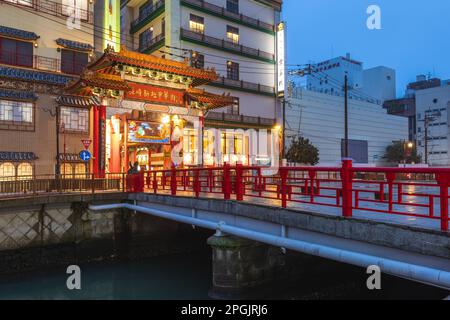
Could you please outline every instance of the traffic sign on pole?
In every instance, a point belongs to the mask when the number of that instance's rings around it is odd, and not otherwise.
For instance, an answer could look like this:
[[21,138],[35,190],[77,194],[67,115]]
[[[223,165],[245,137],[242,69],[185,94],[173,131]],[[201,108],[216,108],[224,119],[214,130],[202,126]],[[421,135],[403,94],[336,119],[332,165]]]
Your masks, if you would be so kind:
[[81,159],[83,161],[87,162],[91,159],[91,155],[89,151],[85,150],[84,150],[79,153],[80,160]]
[[85,148],[85,150],[88,150],[92,142],[92,140],[88,139],[81,139],[81,141]]

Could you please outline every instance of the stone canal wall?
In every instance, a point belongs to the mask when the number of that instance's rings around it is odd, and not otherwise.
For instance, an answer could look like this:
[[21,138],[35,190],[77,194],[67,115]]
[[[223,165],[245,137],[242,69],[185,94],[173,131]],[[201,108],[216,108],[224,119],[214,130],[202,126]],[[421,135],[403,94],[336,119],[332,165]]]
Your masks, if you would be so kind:
[[108,193],[110,194],[68,195],[48,196],[0,201],[0,273],[16,272],[25,270],[38,269],[44,267],[111,259],[136,259],[165,254],[185,252],[207,246],[205,239],[209,234],[194,232],[191,227],[168,221],[134,213],[127,210],[112,210],[101,212],[91,212],[88,208],[88,203],[114,203],[126,201],[127,195],[122,193]]

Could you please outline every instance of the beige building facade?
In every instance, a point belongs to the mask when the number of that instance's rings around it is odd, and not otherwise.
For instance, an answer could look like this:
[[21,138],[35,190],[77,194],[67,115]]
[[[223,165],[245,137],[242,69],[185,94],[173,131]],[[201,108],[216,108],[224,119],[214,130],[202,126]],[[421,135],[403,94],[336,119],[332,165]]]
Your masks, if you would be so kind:
[[84,148],[81,139],[89,139],[92,126],[89,104],[79,99],[58,102],[57,97],[61,95],[66,84],[77,76],[93,56],[93,4],[88,0],[77,0],[79,19],[73,20],[74,1],[56,0],[21,1],[17,0],[0,0],[0,179],[4,180],[19,179],[31,176],[54,175],[59,161],[62,174],[81,174],[89,171],[89,164],[79,161],[78,154]]

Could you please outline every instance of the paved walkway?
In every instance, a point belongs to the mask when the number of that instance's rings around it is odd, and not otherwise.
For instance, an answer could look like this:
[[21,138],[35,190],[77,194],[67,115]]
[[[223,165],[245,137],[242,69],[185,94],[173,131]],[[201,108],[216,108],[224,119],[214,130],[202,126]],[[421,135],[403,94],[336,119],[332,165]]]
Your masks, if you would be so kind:
[[[427,187],[405,186],[403,192],[406,194],[410,193],[427,195],[423,197],[403,195],[403,201],[404,205],[394,205],[394,211],[422,215],[425,217],[419,217],[385,213],[374,212],[367,210],[353,209],[353,217],[387,223],[434,230],[440,230],[440,219],[429,219],[429,208],[413,206],[407,204],[416,204],[429,205],[429,199],[428,195],[438,195],[438,187]],[[305,211],[335,216],[342,216],[342,208],[329,206],[325,205],[288,201],[287,208],[300,211]],[[374,193],[361,192],[359,196],[361,208],[381,210],[388,210],[388,204],[379,202],[368,202],[362,201],[369,199],[374,200]],[[249,196],[244,196],[244,202],[261,205],[281,207],[281,200],[264,198]],[[314,197],[315,201],[325,204],[332,205],[336,205],[336,199],[318,197]],[[434,217],[440,218],[440,208],[439,197],[434,197]],[[207,198],[223,199],[223,194],[200,193],[200,197]],[[293,195],[292,200],[309,202],[311,196]],[[378,191],[378,188],[371,186],[363,184],[354,186],[355,189],[361,189]],[[177,196],[183,196],[194,197],[193,192],[187,191],[177,191]],[[334,190],[321,190],[321,195],[332,196],[336,194]],[[170,194],[170,190],[158,190],[158,194]],[[266,193],[265,195],[272,198],[276,197],[276,193]],[[394,192],[394,201],[398,201],[397,194],[397,190],[395,187]],[[153,190],[145,190],[149,193],[153,193]],[[235,195],[231,195],[232,200],[235,200]]]

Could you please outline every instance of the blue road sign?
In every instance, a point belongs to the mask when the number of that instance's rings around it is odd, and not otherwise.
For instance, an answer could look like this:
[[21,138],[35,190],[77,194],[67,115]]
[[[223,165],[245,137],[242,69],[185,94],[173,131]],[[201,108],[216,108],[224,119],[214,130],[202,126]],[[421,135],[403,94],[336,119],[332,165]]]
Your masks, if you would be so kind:
[[85,150],[84,150],[79,153],[80,160],[81,159],[83,161],[87,162],[91,159],[91,155],[89,151]]

